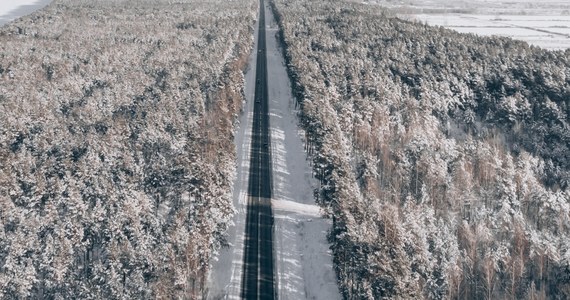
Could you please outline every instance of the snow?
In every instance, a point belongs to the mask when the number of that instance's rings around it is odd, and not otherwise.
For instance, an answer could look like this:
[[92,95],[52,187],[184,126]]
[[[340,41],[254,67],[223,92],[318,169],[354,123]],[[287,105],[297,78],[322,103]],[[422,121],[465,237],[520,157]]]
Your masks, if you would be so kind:
[[522,40],[541,47],[552,50],[570,48],[570,35],[567,26],[570,26],[570,16],[541,16],[533,15],[529,16],[511,15],[487,15],[465,14],[418,14],[413,16],[414,19],[424,21],[431,25],[437,25],[446,27],[464,33],[473,33],[488,36],[493,35],[506,36]]
[[305,204],[289,200],[284,200],[283,199],[276,201],[272,201],[272,205],[274,210],[283,211],[317,218],[321,216],[321,211],[319,207],[315,205],[309,204]]
[[[332,255],[326,236],[332,225],[330,220],[323,218],[321,210],[315,203],[313,196],[313,190],[316,183],[312,178],[312,173],[304,149],[302,137],[304,134],[299,130],[290,82],[286,72],[284,60],[275,37],[277,26],[270,9],[266,7],[268,79],[273,173],[273,194],[272,207],[274,215],[274,238],[275,272],[279,299],[323,299],[332,300],[341,299],[332,262]],[[240,126],[236,134],[236,143],[238,159],[237,175],[234,187],[234,205],[236,209],[233,226],[229,229],[228,240],[230,247],[222,249],[213,264],[208,286],[208,299],[239,299],[241,283],[247,196],[247,186],[249,163],[249,150],[251,146],[251,128],[253,112],[256,51],[252,51],[248,69],[245,74],[246,80],[245,90],[247,103],[244,107],[244,113],[240,118]],[[257,49],[257,24],[255,44],[253,49]]]
[[272,204],[275,221],[275,243],[276,271],[279,299],[325,299],[330,300],[341,299],[332,262],[332,255],[326,236],[332,225],[329,219],[323,219],[321,210],[315,203],[313,192],[316,182],[312,177],[312,172],[304,150],[303,133],[298,127],[297,112],[294,108],[295,101],[291,93],[291,84],[287,75],[284,60],[276,38],[277,26],[270,9],[266,9],[268,75],[273,174],[273,197]]
[[3,25],[17,18],[31,13],[39,9],[44,7],[52,1],[50,0],[14,0],[10,1],[4,0],[0,2],[0,25]]
[[384,0],[363,0],[368,3],[377,4],[392,8],[397,8],[401,11],[430,12],[455,12],[459,11],[479,14],[506,15],[508,14],[525,16],[532,15],[570,15],[570,3],[566,0],[477,0],[461,1],[439,0],[408,0],[404,1]]
[[533,0],[497,0],[493,1],[481,0],[461,1],[433,0],[414,0],[402,1],[380,0],[363,0],[367,3],[378,4],[392,9],[401,17],[407,19],[414,19],[426,22],[431,25],[440,25],[461,32],[488,36],[493,35],[506,36],[525,41],[531,44],[551,50],[565,49],[570,48],[570,35],[565,29],[570,27],[570,1],[548,0],[537,1]]
[[[562,34],[564,34],[570,36],[570,27],[566,28],[549,28],[550,31],[555,32]],[[569,23],[570,25],[570,20]]]
[[[245,95],[246,101],[243,105],[243,112],[239,119],[239,125],[235,137],[237,162],[236,169],[236,178],[233,187],[233,204],[236,211],[233,218],[233,225],[228,230],[227,240],[229,247],[222,248],[214,259],[208,281],[208,295],[207,299],[241,299],[241,288],[243,261],[243,256],[247,207],[247,198],[252,126],[255,83],[255,75],[257,55],[257,51],[251,51],[248,63],[248,67],[245,73]],[[254,42],[253,49],[257,49],[258,25],[256,21],[254,35]]]

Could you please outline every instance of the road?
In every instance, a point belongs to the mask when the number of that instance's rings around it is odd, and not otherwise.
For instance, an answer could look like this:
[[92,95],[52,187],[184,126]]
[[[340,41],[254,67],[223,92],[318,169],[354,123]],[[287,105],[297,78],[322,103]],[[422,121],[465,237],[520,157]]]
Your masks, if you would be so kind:
[[269,122],[266,42],[265,19],[264,0],[260,0],[259,30],[256,69],[256,76],[254,102],[254,110],[252,128],[252,138],[248,192],[248,200],[246,222],[244,258],[244,264],[241,293],[242,299],[275,299],[276,290],[275,286],[273,262],[273,216],[271,207],[272,187],[271,144],[269,130]]

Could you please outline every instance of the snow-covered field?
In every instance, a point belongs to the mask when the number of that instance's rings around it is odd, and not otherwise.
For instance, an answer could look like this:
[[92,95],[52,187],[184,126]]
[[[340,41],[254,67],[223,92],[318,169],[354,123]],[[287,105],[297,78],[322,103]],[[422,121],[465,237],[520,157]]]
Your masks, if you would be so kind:
[[0,25],[7,23],[17,18],[31,13],[45,6],[51,2],[51,0],[2,0],[0,3]]
[[[318,299],[335,300],[341,298],[332,264],[332,253],[326,238],[327,231],[331,228],[331,222],[321,216],[321,210],[315,203],[313,196],[314,182],[311,175],[311,168],[306,158],[302,136],[297,125],[296,113],[289,79],[287,75],[284,61],[275,36],[277,26],[270,9],[266,6],[268,84],[269,96],[273,174],[273,197],[272,204],[275,230],[274,237],[275,273],[279,299]],[[237,211],[233,221],[235,225],[230,228],[228,239],[230,247],[222,249],[213,264],[209,282],[208,299],[240,299],[240,290],[242,277],[245,220],[246,220],[248,172],[250,155],[255,73],[256,51],[253,51],[245,77],[246,81],[245,91],[247,100],[236,137],[238,164],[236,181],[234,187],[234,204]],[[256,38],[254,48],[257,49],[257,28],[254,34]]]
[[414,16],[415,19],[427,22],[429,24],[443,26],[460,32],[469,33],[473,33],[481,35],[492,35],[507,36],[526,41],[531,44],[553,50],[570,48],[570,16],[537,16],[503,15],[498,16],[492,15],[460,14],[419,14]]
[[382,5],[391,9],[401,17],[423,21],[431,25],[438,25],[466,33],[473,33],[487,36],[492,35],[507,36],[524,41],[551,50],[570,48],[570,1],[555,1],[545,0],[541,1],[519,0],[484,0],[462,1],[428,0],[413,0],[401,1],[379,0],[369,2]]

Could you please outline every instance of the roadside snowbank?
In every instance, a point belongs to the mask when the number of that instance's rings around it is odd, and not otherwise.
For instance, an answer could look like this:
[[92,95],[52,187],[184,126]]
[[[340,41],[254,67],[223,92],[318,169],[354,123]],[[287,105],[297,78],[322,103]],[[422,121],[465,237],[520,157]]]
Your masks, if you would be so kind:
[[[245,94],[246,102],[243,106],[243,112],[239,119],[239,127],[236,133],[235,138],[237,163],[236,170],[236,177],[233,188],[233,202],[235,210],[235,214],[233,218],[233,224],[228,230],[228,234],[227,238],[228,246],[220,249],[219,253],[213,262],[208,281],[208,299],[240,299],[242,276],[245,229],[247,210],[247,198],[250,157],[251,138],[256,69],[257,51],[251,51],[247,69],[245,75]],[[258,19],[255,25],[253,49],[257,49],[259,20]]]
[[266,5],[268,75],[273,174],[273,197],[272,204],[275,221],[275,231],[276,279],[279,299],[324,299],[328,300],[341,299],[332,264],[332,255],[326,236],[332,225],[330,220],[322,218],[321,210],[315,203],[313,192],[316,182],[312,177],[312,172],[305,152],[302,138],[305,134],[298,128],[297,112],[294,108],[295,100],[291,93],[291,84],[288,77],[283,56],[276,37],[278,27],[270,8]]

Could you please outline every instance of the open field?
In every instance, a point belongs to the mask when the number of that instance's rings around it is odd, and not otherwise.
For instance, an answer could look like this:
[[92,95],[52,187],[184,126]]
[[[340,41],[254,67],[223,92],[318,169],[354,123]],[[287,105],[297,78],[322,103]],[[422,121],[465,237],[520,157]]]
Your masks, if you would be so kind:
[[372,0],[363,2],[378,4],[395,9],[403,13],[411,13],[415,14],[426,13],[432,14],[455,13],[488,14],[511,15],[570,15],[570,2],[563,0],[546,0],[542,1],[530,0],[460,0],[456,1],[442,0]]
[[440,0],[431,1],[427,0],[411,0],[407,1],[376,1],[372,2],[389,8],[401,17],[426,22],[432,25],[442,26],[462,32],[483,35],[493,35],[506,36],[525,41],[534,45],[553,50],[570,48],[570,4],[566,1],[544,1],[540,2],[525,0],[503,1],[488,1],[482,0],[449,2]]
[[526,41],[531,44],[553,50],[570,48],[570,16],[534,16],[512,15],[488,15],[466,14],[419,14],[414,16],[414,19],[420,20],[432,25],[438,25],[466,33],[473,33],[481,35],[494,35],[507,36]]

